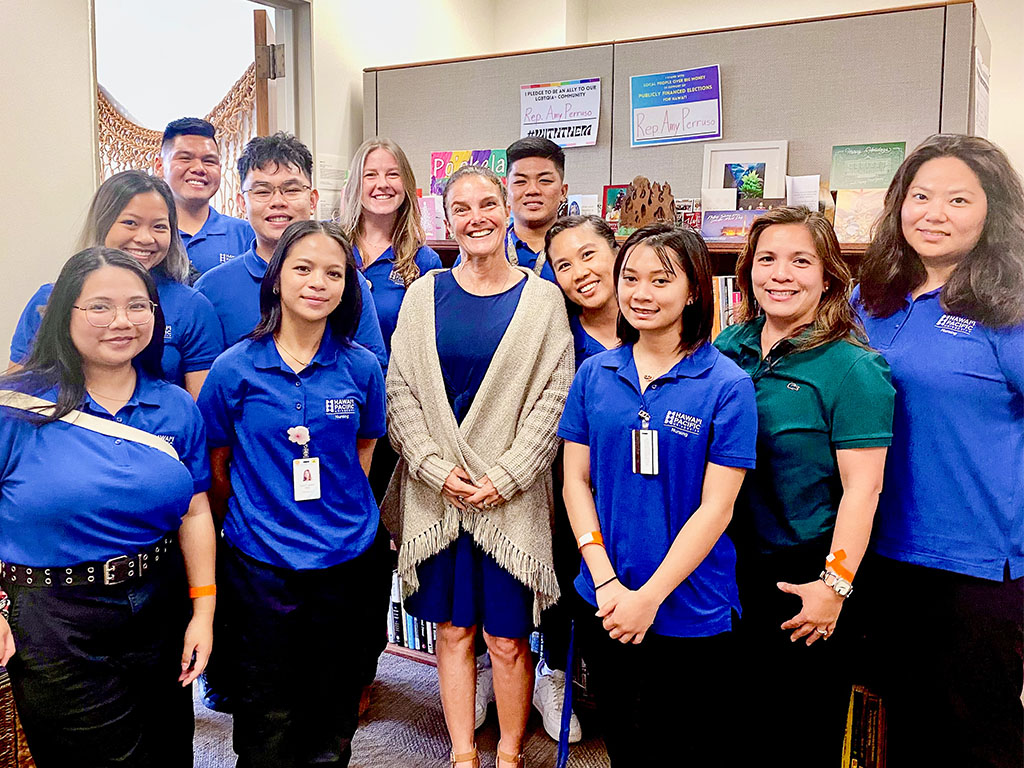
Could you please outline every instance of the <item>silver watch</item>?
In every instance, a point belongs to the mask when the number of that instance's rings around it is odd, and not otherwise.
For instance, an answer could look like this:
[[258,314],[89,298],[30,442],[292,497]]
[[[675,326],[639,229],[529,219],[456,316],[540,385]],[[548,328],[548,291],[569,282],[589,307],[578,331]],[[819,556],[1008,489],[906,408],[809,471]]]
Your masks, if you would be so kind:
[[838,595],[844,598],[848,597],[852,594],[853,588],[851,583],[830,570],[825,569],[820,573],[819,578],[823,583],[834,591]]

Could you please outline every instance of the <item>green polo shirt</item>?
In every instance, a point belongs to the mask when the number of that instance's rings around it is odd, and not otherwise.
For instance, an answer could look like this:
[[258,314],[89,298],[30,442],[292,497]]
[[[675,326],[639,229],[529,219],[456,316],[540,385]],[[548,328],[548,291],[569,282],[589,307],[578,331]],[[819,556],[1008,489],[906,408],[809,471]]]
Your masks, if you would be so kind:
[[755,385],[758,413],[757,466],[746,475],[730,531],[740,547],[766,553],[831,537],[842,493],[836,450],[890,446],[895,391],[892,387],[889,368],[881,354],[840,339],[802,352],[787,340],[774,347],[770,360],[763,358],[759,341],[765,318],[761,318],[725,329],[715,340],[715,346],[751,376]]

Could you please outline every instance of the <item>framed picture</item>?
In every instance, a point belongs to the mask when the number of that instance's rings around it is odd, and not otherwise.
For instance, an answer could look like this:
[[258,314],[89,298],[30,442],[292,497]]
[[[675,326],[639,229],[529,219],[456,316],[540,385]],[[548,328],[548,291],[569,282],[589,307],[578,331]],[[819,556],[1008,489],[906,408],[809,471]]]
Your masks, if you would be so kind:
[[788,141],[772,141],[706,144],[704,150],[702,188],[711,189],[737,188],[741,199],[748,198],[786,198],[785,180],[788,164]]
[[[617,225],[620,218],[622,197],[629,188],[629,185],[606,185],[603,187],[602,204],[602,217],[610,224]],[[615,225],[611,228],[615,229]]]

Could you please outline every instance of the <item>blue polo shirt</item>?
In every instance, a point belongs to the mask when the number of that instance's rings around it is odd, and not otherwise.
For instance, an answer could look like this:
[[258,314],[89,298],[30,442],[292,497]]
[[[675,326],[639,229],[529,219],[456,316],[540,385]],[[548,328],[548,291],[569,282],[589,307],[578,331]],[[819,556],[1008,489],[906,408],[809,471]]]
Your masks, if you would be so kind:
[[[185,373],[208,370],[216,358],[224,349],[223,335],[220,323],[209,300],[193,288],[177,282],[157,270],[150,273],[157,286],[158,300],[165,319],[163,356],[161,361],[164,379],[183,387]],[[44,285],[33,295],[20,318],[12,340],[10,353],[12,362],[24,362],[28,357],[53,287],[51,283]]]
[[253,244],[255,233],[247,221],[219,213],[210,205],[207,219],[199,231],[192,235],[178,230],[192,264],[200,273],[204,273],[246,251]]
[[[232,451],[230,471],[232,492],[223,532],[228,541],[248,556],[270,565],[297,570],[326,568],[361,555],[373,541],[379,522],[379,510],[358,459],[357,439],[381,438],[385,433],[384,378],[376,357],[364,347],[335,340],[328,329],[311,364],[297,374],[283,362],[270,335],[255,340],[247,339],[228,350],[214,363],[197,403],[206,421],[210,448],[230,447]],[[310,431],[309,455],[320,460],[321,499],[294,502],[292,461],[302,457],[302,448],[288,440],[288,428],[304,424]]]
[[[269,264],[256,254],[254,243],[244,254],[217,267],[202,276],[194,287],[209,299],[222,325],[226,345],[230,347],[245,338],[255,329],[260,319],[260,285]],[[386,369],[388,358],[369,286],[361,274],[357,273],[362,293],[362,310],[354,341],[373,352],[377,357],[382,368]]]
[[575,363],[577,371],[588,358],[607,350],[604,346],[587,332],[582,325],[579,315],[569,314],[569,323],[574,342]]
[[[519,265],[533,271],[540,254],[532,250],[529,245],[515,234],[514,224],[510,223],[506,233],[506,245],[515,248]],[[539,276],[557,285],[557,280],[549,260],[546,258],[540,272]],[[453,267],[461,264],[461,252],[456,258]]]
[[[364,269],[362,259],[358,248],[353,246],[355,261],[370,287],[385,347],[389,357],[391,346],[391,338],[395,329],[400,308],[405,296],[406,287],[402,278],[395,269],[395,256],[391,246],[386,250],[368,267]],[[415,263],[419,268],[421,276],[431,270],[442,268],[442,262],[438,254],[427,246],[421,246],[415,256]]]
[[[208,490],[209,472],[203,423],[196,405],[183,389],[139,372],[135,394],[113,417],[87,395],[81,411],[137,428],[165,439],[178,453],[180,461],[146,445],[97,433],[63,421],[36,427],[21,410],[0,406],[0,560],[36,567],[67,566],[134,553],[153,544],[170,531],[177,531],[193,494]],[[54,402],[57,397],[57,388],[33,393]]]
[[1006,567],[1014,580],[1024,575],[1024,325],[998,330],[944,311],[940,303],[941,288],[912,299],[908,296],[904,308],[885,318],[870,317],[859,307],[871,344],[888,360],[896,393],[892,445],[889,449],[873,544],[876,552],[889,558],[1001,582]]
[[[630,345],[593,356],[582,365],[573,382],[557,434],[565,440],[589,446],[591,474],[599,523],[609,557],[621,583],[634,591],[646,583],[664,559],[680,530],[700,504],[706,463],[749,469],[755,467],[757,414],[753,383],[749,377],[708,343],[653,382],[642,395]],[[703,562],[662,603],[651,629],[656,634],[671,636],[708,636],[731,630],[731,610],[740,611],[735,575],[736,555],[732,541],[723,533]],[[658,430],[660,473],[655,477],[632,473],[631,430],[641,428],[638,412],[643,409],[650,414],[650,428]],[[597,606],[592,578],[585,563],[575,583],[580,596]]]

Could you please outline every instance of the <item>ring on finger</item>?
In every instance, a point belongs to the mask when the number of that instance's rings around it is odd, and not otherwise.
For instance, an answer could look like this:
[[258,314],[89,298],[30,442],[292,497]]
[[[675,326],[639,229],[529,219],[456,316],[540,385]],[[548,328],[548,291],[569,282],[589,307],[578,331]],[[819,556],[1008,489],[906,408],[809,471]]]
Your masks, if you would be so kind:
[[828,637],[829,631],[826,629],[816,628],[815,631],[820,635]]

